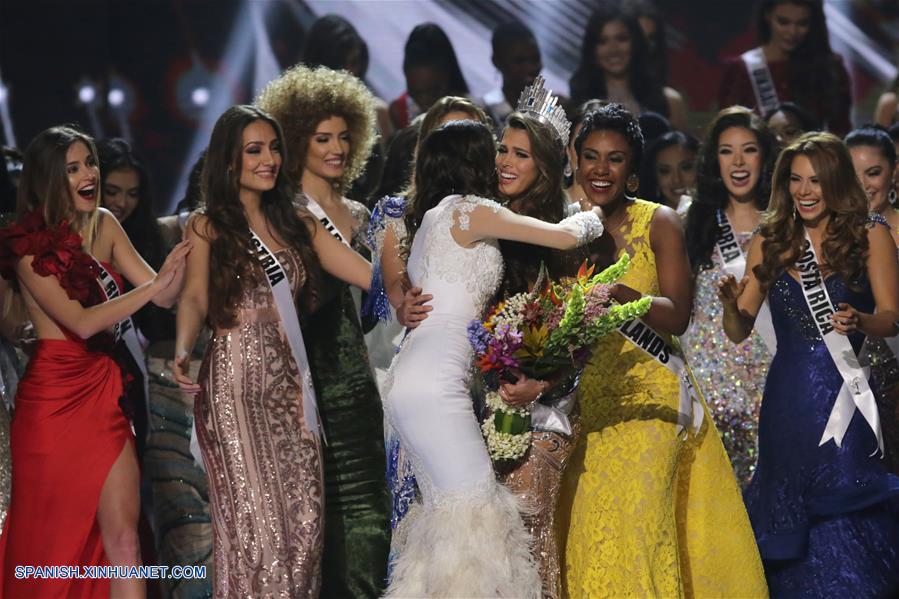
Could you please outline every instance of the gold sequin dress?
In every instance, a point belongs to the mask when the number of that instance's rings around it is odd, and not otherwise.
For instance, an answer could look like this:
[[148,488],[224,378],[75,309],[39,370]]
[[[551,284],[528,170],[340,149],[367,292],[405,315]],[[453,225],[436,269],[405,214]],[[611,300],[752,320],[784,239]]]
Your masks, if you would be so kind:
[[[564,592],[569,597],[766,597],[767,591],[759,554],[736,480],[713,423],[707,411],[700,431],[686,439],[675,432],[680,393],[678,377],[615,332],[601,338],[581,378],[579,388],[581,433],[563,477],[558,513]],[[647,295],[660,293],[654,254],[649,239],[651,218],[659,205],[637,199],[627,207],[627,221],[622,230],[632,265],[621,282]]]
[[[213,530],[215,574],[213,587],[214,597],[318,597],[323,536],[323,478],[319,438],[305,426],[300,379],[266,278],[259,276],[260,285],[244,292],[237,314],[238,327],[216,333],[208,347],[200,375],[202,390],[194,406],[198,437],[208,475]],[[306,279],[299,254],[291,248],[274,252],[288,276],[295,297]]]

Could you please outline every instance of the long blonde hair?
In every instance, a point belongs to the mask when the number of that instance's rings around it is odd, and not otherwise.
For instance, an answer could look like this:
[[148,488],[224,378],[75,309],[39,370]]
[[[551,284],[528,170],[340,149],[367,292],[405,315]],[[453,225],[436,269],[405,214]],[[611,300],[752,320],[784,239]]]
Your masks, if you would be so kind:
[[805,241],[804,226],[801,219],[795,213],[794,202],[789,190],[790,179],[793,160],[800,155],[808,156],[821,186],[822,198],[830,213],[822,243],[821,261],[831,272],[839,274],[847,284],[854,285],[864,276],[868,249],[867,227],[868,215],[868,199],[856,176],[848,149],[839,138],[829,133],[812,132],[803,135],[782,151],[775,165],[771,197],[760,227],[763,259],[753,272],[764,289],[769,288],[777,278],[799,258]]

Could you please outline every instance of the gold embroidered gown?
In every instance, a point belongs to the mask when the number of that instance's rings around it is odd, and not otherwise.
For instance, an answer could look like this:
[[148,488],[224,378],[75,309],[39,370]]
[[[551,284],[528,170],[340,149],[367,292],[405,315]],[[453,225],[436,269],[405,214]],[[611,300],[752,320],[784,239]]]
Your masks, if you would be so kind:
[[[198,437],[208,475],[213,529],[215,574],[213,589],[215,597],[319,597],[323,516],[323,479],[319,436],[306,428],[299,375],[270,289],[260,269],[259,285],[244,292],[237,314],[238,325],[234,329],[217,331],[208,347],[200,375],[203,389],[196,402],[195,414]],[[298,252],[286,249],[274,253],[285,270],[295,297],[306,279]]]
[[[601,338],[579,384],[581,434],[563,478],[558,514],[564,593],[572,598],[637,597],[765,597],[767,592],[759,555],[738,486],[718,434],[707,411],[700,432],[685,439],[675,433],[679,400],[678,377],[616,332]],[[628,206],[628,222],[623,230],[627,251],[632,257],[630,269],[621,282],[647,295],[660,294],[654,255],[649,242],[650,221],[658,204],[637,200]]]

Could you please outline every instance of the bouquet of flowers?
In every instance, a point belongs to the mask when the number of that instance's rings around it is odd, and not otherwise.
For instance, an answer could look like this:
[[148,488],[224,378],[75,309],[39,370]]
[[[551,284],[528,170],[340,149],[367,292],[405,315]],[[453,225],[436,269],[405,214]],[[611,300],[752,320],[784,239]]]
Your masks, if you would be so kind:
[[475,320],[468,325],[468,336],[487,389],[486,401],[494,416],[485,420],[481,426],[493,461],[516,460],[525,454],[530,444],[530,412],[527,408],[510,406],[504,402],[496,391],[503,380],[515,380],[517,371],[530,378],[547,379],[566,370],[583,368],[589,358],[591,349],[597,340],[627,322],[643,315],[650,309],[651,296],[624,304],[614,303],[610,296],[611,285],[625,274],[629,266],[629,256],[624,253],[617,263],[597,274],[584,261],[575,278],[564,278],[555,283],[548,281],[542,271],[533,292],[515,294],[492,307],[483,321]]

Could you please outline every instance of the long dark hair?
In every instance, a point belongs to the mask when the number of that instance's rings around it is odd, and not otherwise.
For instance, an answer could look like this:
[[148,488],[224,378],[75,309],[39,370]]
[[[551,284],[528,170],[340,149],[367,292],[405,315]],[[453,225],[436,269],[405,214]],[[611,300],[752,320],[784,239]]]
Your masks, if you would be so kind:
[[601,32],[606,24],[616,21],[621,22],[628,29],[631,45],[631,55],[628,69],[630,90],[643,109],[655,111],[667,117],[669,113],[668,104],[664,95],[663,83],[651,74],[648,59],[648,46],[644,35],[635,16],[624,11],[615,4],[607,3],[592,13],[587,23],[581,48],[580,62],[570,80],[571,102],[577,104],[593,98],[608,98],[604,73],[596,64],[596,47],[599,42]]
[[625,9],[636,17],[639,25],[639,17],[647,18],[653,21],[656,28],[647,45],[648,49],[647,56],[651,74],[663,85],[667,84],[668,78],[668,60],[667,25],[664,17],[652,0],[631,0],[625,5]]
[[[565,199],[562,185],[565,160],[564,148],[547,125],[516,111],[508,117],[506,128],[522,130],[527,134],[531,148],[531,155],[537,170],[537,178],[531,186],[518,196],[507,198],[510,209],[519,214],[554,223],[558,222],[564,217]],[[505,240],[499,240],[505,264],[504,276],[500,292],[504,294],[512,294],[524,291],[537,279],[541,262],[546,265],[551,276],[556,277],[566,273],[559,272],[561,264],[553,250],[535,245]]]
[[118,170],[134,170],[138,177],[138,202],[133,211],[121,224],[138,253],[154,269],[159,269],[164,261],[165,253],[162,237],[153,207],[150,178],[148,171],[144,164],[134,152],[126,140],[119,138],[113,138],[97,142],[102,186],[105,194],[106,180],[109,174]]
[[849,151],[839,138],[829,133],[812,132],[803,135],[785,149],[778,158],[773,175],[771,199],[760,228],[763,260],[753,271],[763,289],[768,289],[784,270],[791,267],[800,256],[805,239],[802,220],[795,215],[794,203],[789,190],[792,162],[800,154],[808,157],[820,182],[823,199],[831,214],[826,226],[819,260],[850,286],[858,286],[864,276],[869,246],[867,233],[868,199],[856,176]]
[[694,273],[712,267],[711,259],[719,232],[717,220],[717,211],[728,206],[729,195],[722,178],[718,161],[718,145],[721,134],[729,128],[737,127],[749,130],[755,135],[762,154],[761,170],[753,192],[757,209],[764,210],[768,205],[772,165],[776,156],[776,141],[761,118],[745,107],[733,106],[719,112],[709,126],[701,148],[698,161],[697,190],[686,219],[685,232],[687,250]]
[[771,28],[766,18],[775,7],[786,4],[798,5],[808,9],[810,15],[809,30],[804,40],[790,55],[788,63],[788,73],[790,88],[795,97],[796,103],[803,106],[814,106],[820,103],[827,109],[826,115],[833,114],[838,102],[838,94],[834,87],[836,69],[841,67],[831,48],[822,0],[760,0],[757,7],[756,20],[757,39],[761,46],[771,41]]
[[494,199],[498,194],[495,164],[496,144],[490,129],[484,124],[469,120],[449,122],[429,133],[422,141],[419,147],[414,172],[414,188],[406,207],[405,222],[408,233],[404,254],[410,249],[415,235],[426,212],[439,204],[442,199],[451,194],[471,195]]
[[244,129],[254,121],[264,121],[274,128],[281,148],[282,162],[273,189],[262,193],[261,209],[271,232],[282,242],[299,251],[306,274],[306,282],[301,291],[299,303],[304,312],[310,312],[315,302],[320,272],[319,260],[312,248],[312,235],[294,203],[294,186],[287,177],[285,166],[288,160],[280,126],[269,114],[254,106],[238,105],[228,109],[220,116],[213,129],[202,172],[203,207],[211,230],[197,232],[210,241],[210,279],[208,319],[214,327],[230,328],[236,325],[236,308],[244,291],[259,283],[261,274],[250,253],[252,246],[248,223],[239,195],[242,153],[242,137]]
[[679,146],[696,155],[699,150],[699,141],[691,135],[680,131],[670,131],[653,140],[647,147],[641,166],[639,194],[641,198],[661,204],[667,203],[660,189],[656,172],[656,161],[660,153],[669,148]]
[[314,22],[306,34],[302,56],[302,61],[307,67],[312,68],[323,66],[333,70],[347,70],[348,62],[354,51],[358,53],[360,71],[357,76],[361,79],[365,78],[369,63],[369,53],[367,45],[350,22],[338,15],[330,14],[321,17]]
[[413,67],[424,66],[433,66],[444,70],[448,76],[448,95],[465,96],[470,92],[469,87],[463,75],[455,52],[451,42],[446,34],[440,26],[434,23],[423,23],[415,27],[410,34],[405,45],[403,67],[404,73]]

